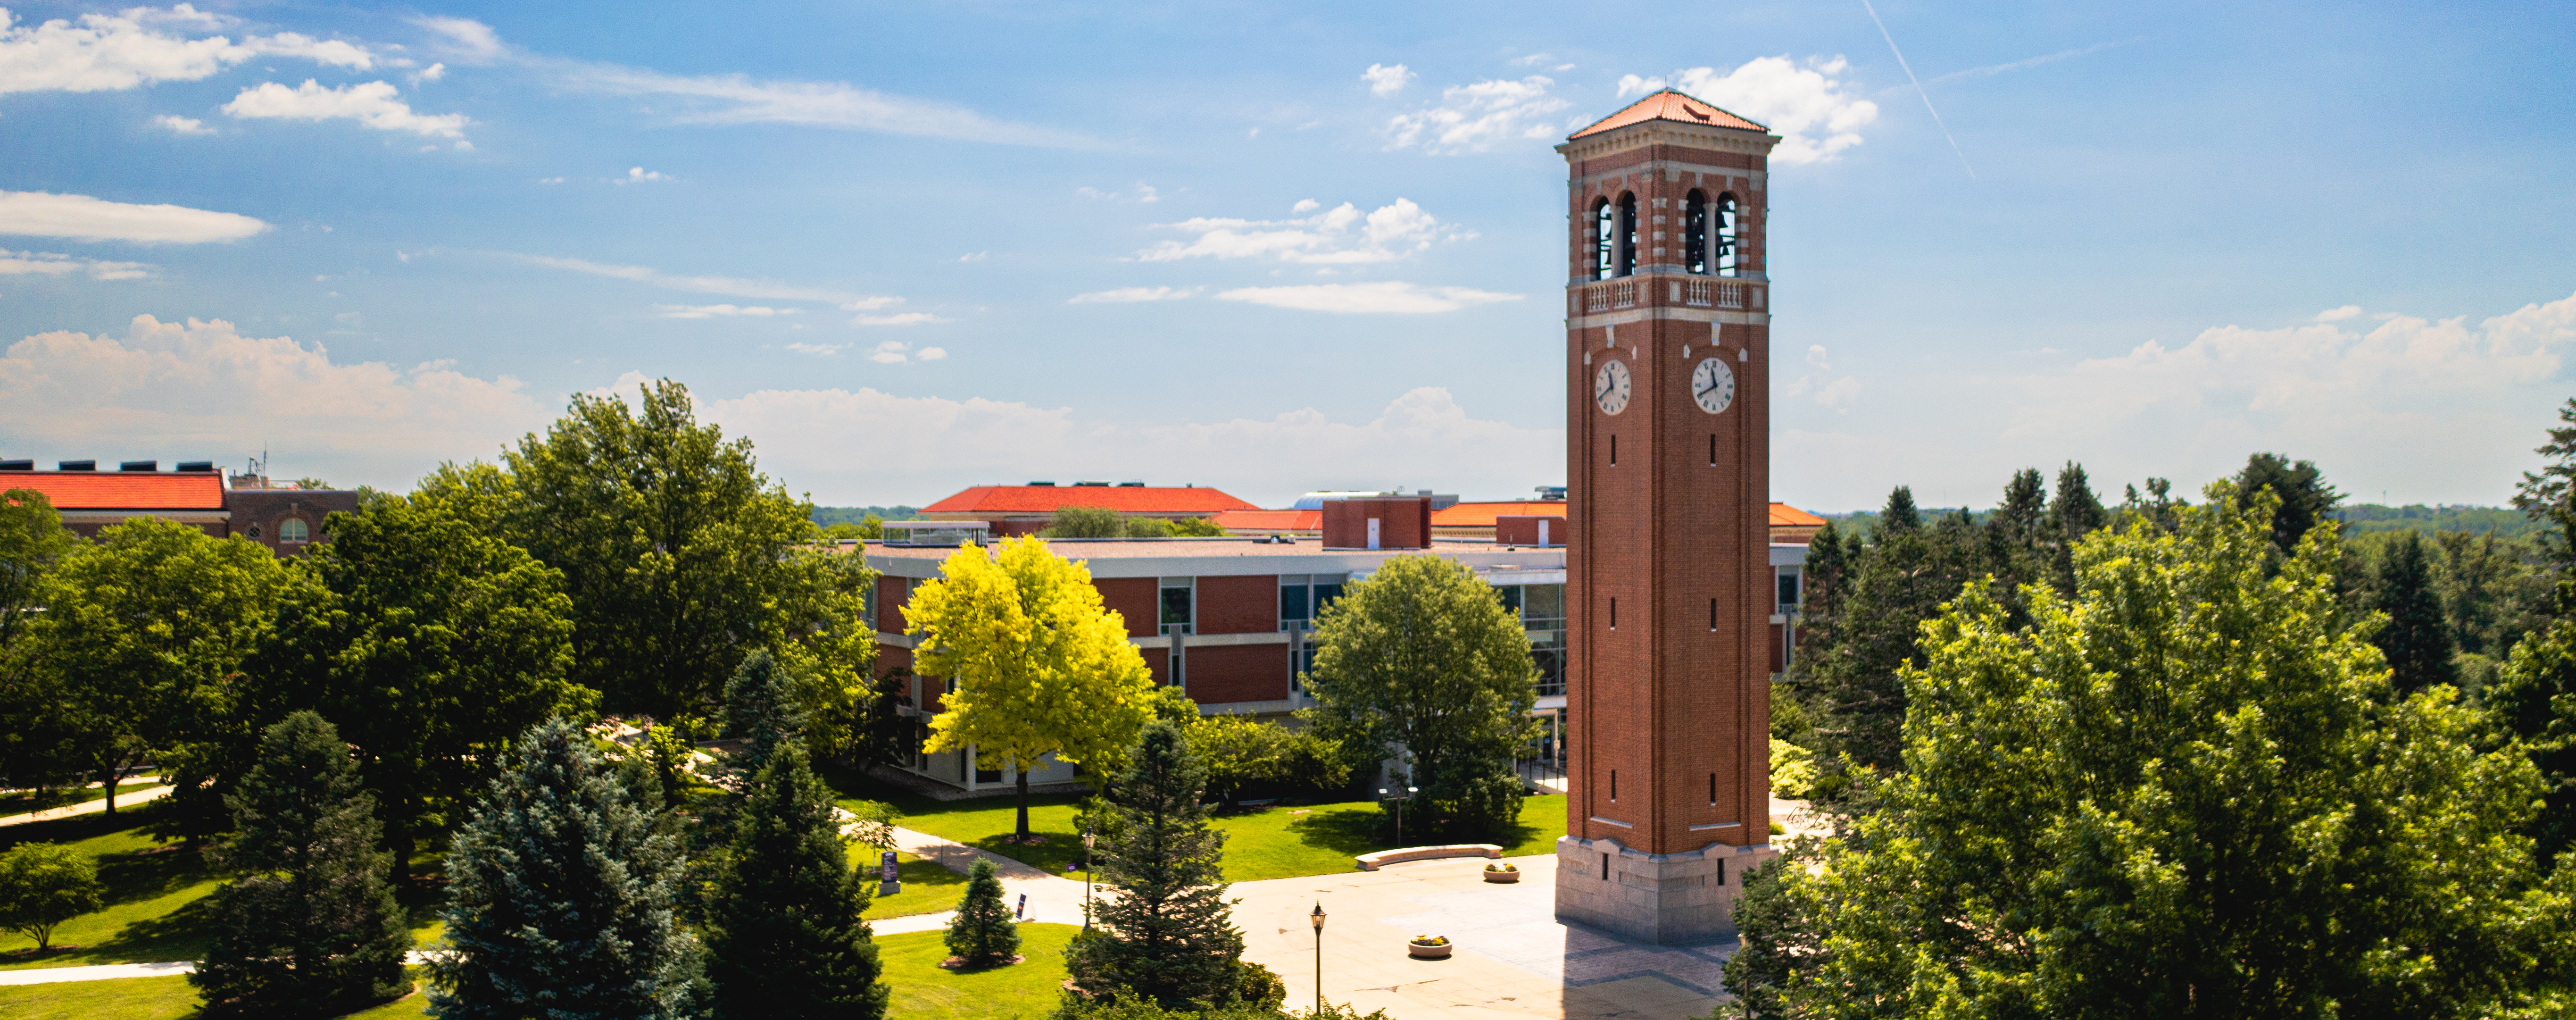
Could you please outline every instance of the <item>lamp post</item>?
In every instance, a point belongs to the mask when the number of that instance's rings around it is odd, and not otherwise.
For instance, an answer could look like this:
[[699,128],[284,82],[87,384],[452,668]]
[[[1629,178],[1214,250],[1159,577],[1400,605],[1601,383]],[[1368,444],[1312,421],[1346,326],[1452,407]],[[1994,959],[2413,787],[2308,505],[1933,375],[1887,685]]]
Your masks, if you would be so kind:
[[1403,794],[1392,794],[1388,788],[1379,788],[1382,799],[1395,802],[1397,819],[1396,832],[1396,844],[1402,846],[1402,813],[1404,802],[1410,799],[1413,794],[1418,792],[1417,787],[1405,786]]
[[1309,918],[1314,931],[1316,951],[1315,972],[1316,1002],[1314,1014],[1321,1017],[1324,999],[1321,981],[1321,966],[1320,937],[1325,925],[1326,915],[1318,900]]
[[1086,893],[1084,916],[1084,930],[1089,932],[1092,922],[1093,870],[1092,853],[1096,840],[1096,816],[1086,820],[1086,831],[1083,837],[1085,852],[1084,862]]

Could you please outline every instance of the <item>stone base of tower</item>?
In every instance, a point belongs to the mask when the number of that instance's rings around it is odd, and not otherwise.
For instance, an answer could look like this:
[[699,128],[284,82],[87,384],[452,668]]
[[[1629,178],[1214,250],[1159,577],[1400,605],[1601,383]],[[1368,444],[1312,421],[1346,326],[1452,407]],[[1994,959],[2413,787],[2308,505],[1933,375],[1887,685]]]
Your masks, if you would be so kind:
[[1738,846],[1719,844],[1688,853],[1656,855],[1626,848],[1613,839],[1587,840],[1565,835],[1557,843],[1556,917],[1562,921],[1579,923],[1632,939],[1657,944],[1685,944],[1735,935],[1734,911],[1746,871],[1779,855],[1770,845]]

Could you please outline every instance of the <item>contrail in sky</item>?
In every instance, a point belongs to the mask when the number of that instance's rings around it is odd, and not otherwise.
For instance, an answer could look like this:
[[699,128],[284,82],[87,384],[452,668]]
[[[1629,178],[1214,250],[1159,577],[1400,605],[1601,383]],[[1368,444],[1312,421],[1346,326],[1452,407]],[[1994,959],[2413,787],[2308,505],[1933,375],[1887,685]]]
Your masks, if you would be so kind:
[[1911,70],[1869,0],[1862,0],[1864,6],[1881,32],[1897,59],[1933,117],[1959,157],[1973,180],[1977,177],[1971,165],[1949,131],[1923,89],[1919,80]]

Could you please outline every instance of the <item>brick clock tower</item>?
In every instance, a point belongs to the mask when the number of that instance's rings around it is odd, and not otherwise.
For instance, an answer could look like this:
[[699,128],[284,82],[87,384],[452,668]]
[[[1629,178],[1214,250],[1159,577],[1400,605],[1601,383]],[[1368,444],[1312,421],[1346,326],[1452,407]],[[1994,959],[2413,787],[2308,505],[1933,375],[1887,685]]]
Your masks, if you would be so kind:
[[1768,319],[1763,234],[1767,153],[1780,139],[1759,125],[1677,92],[1661,91],[1576,133],[1557,149],[1569,160],[1569,269],[1566,363],[1570,486],[1568,583],[1570,788],[1568,834],[1558,842],[1557,916],[1653,943],[1683,943],[1730,934],[1743,870],[1771,857],[1768,808],[1768,618],[1776,607],[1768,553]]

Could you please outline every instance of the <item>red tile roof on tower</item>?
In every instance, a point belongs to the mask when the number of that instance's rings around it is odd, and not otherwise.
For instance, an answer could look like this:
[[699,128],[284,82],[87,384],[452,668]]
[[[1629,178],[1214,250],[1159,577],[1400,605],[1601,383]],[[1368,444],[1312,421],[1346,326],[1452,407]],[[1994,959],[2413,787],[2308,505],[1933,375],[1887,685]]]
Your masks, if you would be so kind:
[[74,472],[0,472],[0,490],[24,488],[42,492],[58,511],[81,510],[222,510],[225,506],[222,476],[212,473]]
[[1259,509],[1249,503],[1212,488],[1187,487],[1099,486],[978,486],[967,489],[923,508],[924,513],[1050,513],[1066,507],[1098,507],[1126,513],[1205,515],[1227,510]]
[[1568,138],[1575,139],[1650,120],[1663,120],[1768,133],[1766,127],[1672,89],[1664,89],[1645,97],[1636,103],[1574,133]]

